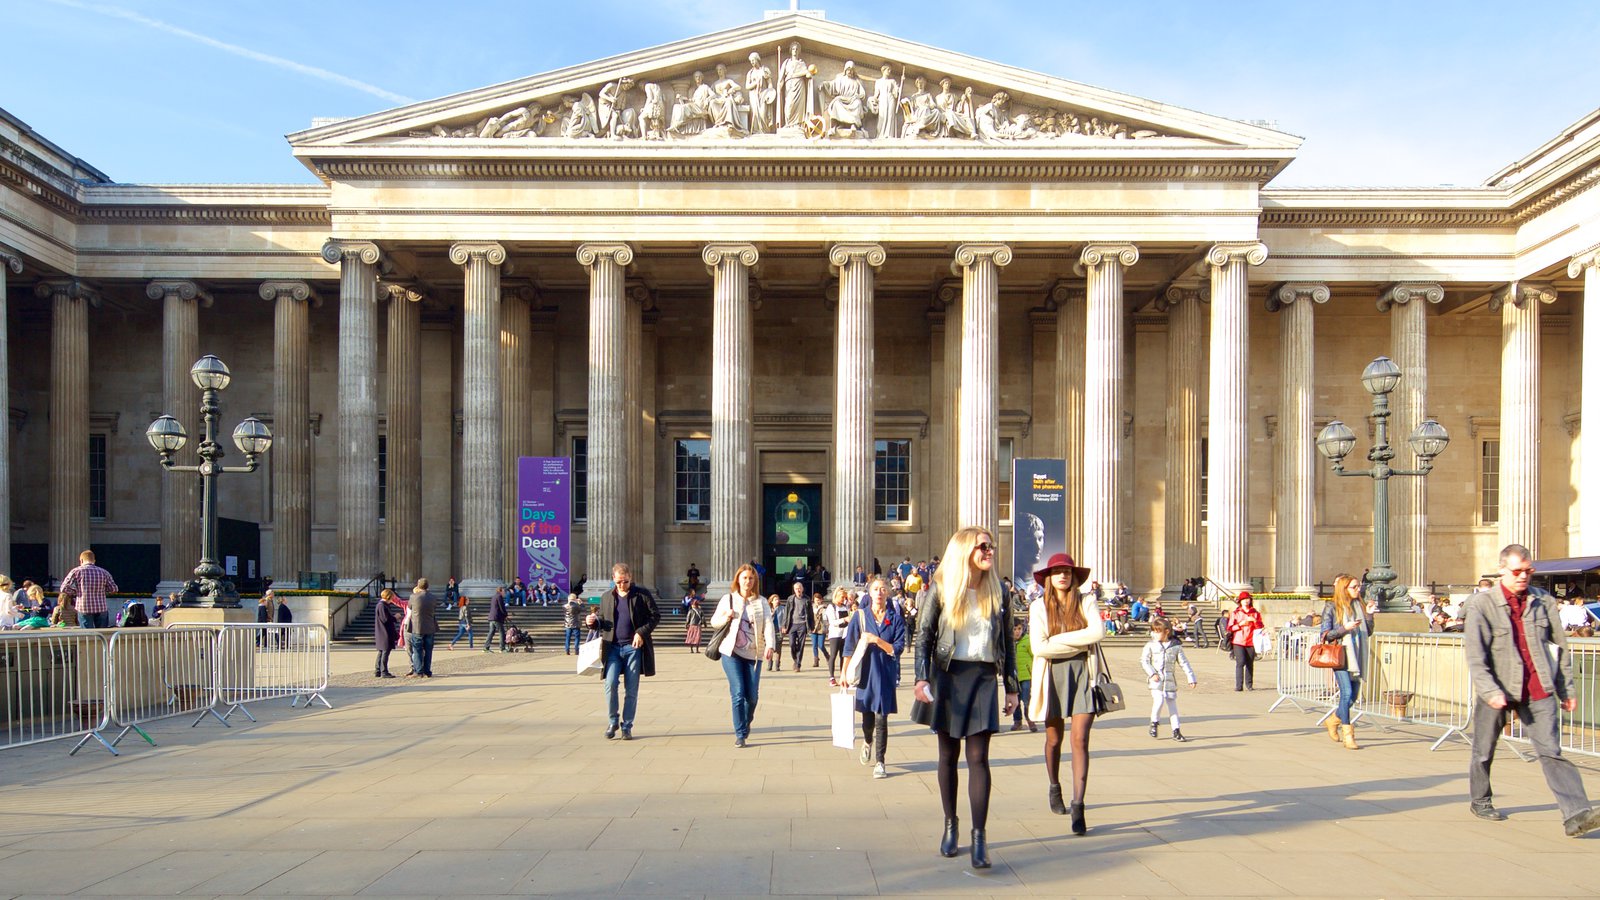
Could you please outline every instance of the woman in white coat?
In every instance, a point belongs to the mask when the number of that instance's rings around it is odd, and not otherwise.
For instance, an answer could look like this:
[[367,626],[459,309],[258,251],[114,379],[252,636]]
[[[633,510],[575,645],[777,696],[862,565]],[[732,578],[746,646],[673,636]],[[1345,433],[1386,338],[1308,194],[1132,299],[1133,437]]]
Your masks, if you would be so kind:
[[722,666],[729,682],[736,747],[745,747],[757,706],[762,662],[771,658],[775,652],[776,640],[773,618],[766,602],[759,592],[759,578],[753,566],[746,564],[737,570],[733,579],[731,592],[720,599],[711,621],[713,630],[729,624],[728,632],[718,648]]
[[[1071,831],[1079,836],[1086,832],[1084,802],[1089,764],[1089,738],[1095,714],[1092,686],[1097,671],[1093,651],[1106,632],[1094,597],[1078,591],[1090,572],[1086,567],[1077,566],[1068,554],[1057,553],[1033,574],[1036,582],[1044,588],[1044,595],[1031,604],[1029,622],[1033,659],[1029,718],[1046,725],[1045,762],[1049,783],[1048,802],[1053,813],[1071,815]],[[1059,774],[1062,747],[1070,721],[1072,794],[1071,808],[1064,804]]]

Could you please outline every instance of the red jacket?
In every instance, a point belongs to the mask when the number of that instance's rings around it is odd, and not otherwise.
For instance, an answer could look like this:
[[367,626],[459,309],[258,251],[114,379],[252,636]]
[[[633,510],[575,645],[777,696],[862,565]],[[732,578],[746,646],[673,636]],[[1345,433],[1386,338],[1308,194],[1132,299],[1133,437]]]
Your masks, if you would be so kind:
[[1230,614],[1228,627],[1233,636],[1233,644],[1243,646],[1251,646],[1255,631],[1264,627],[1264,623],[1260,612],[1253,607],[1247,610],[1242,607],[1237,608]]

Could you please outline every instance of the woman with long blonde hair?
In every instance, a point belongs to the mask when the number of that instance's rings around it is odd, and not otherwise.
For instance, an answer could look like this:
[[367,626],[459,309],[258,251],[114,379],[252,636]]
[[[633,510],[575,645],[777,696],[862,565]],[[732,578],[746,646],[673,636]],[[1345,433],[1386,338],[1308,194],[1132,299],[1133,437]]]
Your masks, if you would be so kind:
[[1347,749],[1360,749],[1355,739],[1351,708],[1359,691],[1368,635],[1373,627],[1361,598],[1362,581],[1348,574],[1340,574],[1335,579],[1333,595],[1323,608],[1321,626],[1321,637],[1324,642],[1339,642],[1344,646],[1345,665],[1332,670],[1338,689],[1338,704],[1334,712],[1325,720],[1329,737],[1344,744]]
[[936,731],[939,753],[937,776],[945,822],[940,854],[955,857],[958,847],[957,791],[959,784],[957,765],[964,741],[968,772],[968,796],[972,819],[971,867],[988,868],[986,829],[990,793],[989,746],[992,734],[999,730],[1001,712],[995,687],[1003,680],[1006,696],[1004,712],[1008,716],[1017,704],[1018,686],[1009,599],[1002,591],[995,565],[997,549],[990,531],[970,526],[958,530],[949,541],[933,585],[919,613],[915,653],[915,690],[911,719]]
[[[1090,570],[1076,565],[1071,556],[1058,552],[1034,573],[1035,582],[1043,588],[1043,595],[1030,605],[1030,644],[1034,656],[1031,677],[1030,718],[1046,722],[1045,763],[1049,784],[1047,800],[1052,813],[1071,815],[1071,830],[1079,835],[1086,833],[1084,801],[1089,765],[1089,739],[1096,711],[1093,694],[1095,648],[1106,633],[1094,595],[1079,592]],[[1063,801],[1059,772],[1062,748],[1070,721],[1072,796],[1070,808]]]

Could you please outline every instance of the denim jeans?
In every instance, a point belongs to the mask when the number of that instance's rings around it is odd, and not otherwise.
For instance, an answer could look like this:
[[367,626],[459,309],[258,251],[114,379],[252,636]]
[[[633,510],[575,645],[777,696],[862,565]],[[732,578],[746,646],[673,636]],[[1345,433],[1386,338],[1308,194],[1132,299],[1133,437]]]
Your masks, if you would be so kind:
[[569,652],[575,652],[580,645],[580,629],[575,626],[565,628],[564,647],[564,651]]
[[104,611],[95,613],[90,613],[79,611],[80,628],[107,628],[111,627],[110,616],[108,611]]
[[474,633],[471,624],[467,622],[458,622],[458,630],[450,645],[453,648],[464,635],[469,642],[469,649],[473,649],[474,645]]
[[761,662],[726,653],[720,660],[729,684],[735,738],[748,738],[752,721],[757,707],[761,672]]
[[1020,679],[1019,684],[1019,696],[1018,703],[1013,712],[1013,723],[1021,723],[1025,717],[1030,697],[1031,679]]
[[813,633],[811,636],[811,644],[813,663],[815,664],[822,653],[825,636],[820,633]]
[[[632,731],[637,706],[642,660],[642,649],[634,647],[630,644],[612,644],[604,672],[604,691],[607,705],[608,721],[611,727],[619,726],[625,731]],[[626,695],[619,720],[617,691],[619,678],[622,682]]]
[[1521,721],[1524,733],[1532,743],[1544,776],[1564,819],[1574,817],[1590,808],[1580,773],[1571,761],[1562,755],[1560,744],[1560,702],[1552,696],[1541,700],[1518,704],[1503,710],[1495,710],[1480,698],[1475,700],[1471,723],[1471,759],[1469,765],[1469,797],[1474,804],[1489,803],[1492,798],[1490,771],[1503,726],[1510,715]]
[[435,635],[422,635],[412,634],[407,636],[409,653],[411,658],[412,671],[419,675],[432,676],[431,666],[435,639]]
[[1351,724],[1351,708],[1360,689],[1360,678],[1351,676],[1347,669],[1334,669],[1333,673],[1338,687],[1338,704],[1335,712],[1340,723]]
[[503,653],[506,649],[506,630],[505,623],[491,620],[489,626],[485,641],[485,645],[486,651],[488,651],[498,630],[500,637],[500,647]]

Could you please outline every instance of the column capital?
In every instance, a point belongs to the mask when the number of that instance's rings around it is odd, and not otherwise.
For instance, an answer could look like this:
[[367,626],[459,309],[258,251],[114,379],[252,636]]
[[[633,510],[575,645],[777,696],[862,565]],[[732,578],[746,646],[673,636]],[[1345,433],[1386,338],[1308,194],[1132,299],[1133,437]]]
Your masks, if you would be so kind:
[[835,275],[851,262],[861,262],[874,268],[882,267],[886,260],[886,252],[881,244],[862,242],[860,243],[835,243],[829,248],[828,255],[831,273]]
[[324,244],[321,251],[322,259],[331,264],[340,264],[347,258],[354,258],[367,265],[376,265],[382,257],[382,252],[375,243],[368,241],[329,238]]
[[639,304],[642,310],[647,311],[655,309],[656,292],[647,282],[640,278],[628,278],[625,282],[623,297],[626,301]]
[[379,299],[381,300],[385,297],[394,302],[407,302],[420,303],[424,296],[409,285],[394,283],[385,283],[379,286],[383,289]]
[[1210,303],[1210,284],[1188,285],[1174,285],[1168,286],[1156,300],[1156,308],[1162,312],[1168,312],[1184,303]]
[[1137,247],[1130,243],[1092,243],[1083,246],[1077,266],[1085,269],[1099,266],[1108,262],[1118,262],[1124,267],[1131,267],[1139,261],[1139,252]]
[[1212,267],[1220,267],[1236,262],[1242,262],[1255,266],[1263,264],[1268,259],[1268,249],[1265,244],[1256,241],[1246,242],[1219,242],[1208,249],[1205,262]]
[[1285,282],[1274,286],[1269,292],[1266,301],[1267,312],[1277,312],[1299,301],[1320,304],[1327,303],[1331,296],[1330,288],[1325,283],[1303,282]]
[[149,283],[146,288],[146,296],[153,300],[164,299],[169,296],[176,296],[183,301],[198,301],[199,305],[208,308],[213,305],[213,297],[191,280],[156,280]]
[[0,268],[8,268],[13,274],[21,274],[23,267],[23,260],[20,254],[3,245],[0,245]]
[[1377,309],[1381,312],[1388,312],[1395,304],[1404,305],[1414,301],[1437,304],[1443,301],[1444,289],[1439,283],[1396,283],[1388,286],[1381,292],[1377,301]]
[[635,249],[631,244],[624,242],[587,242],[579,245],[576,251],[577,261],[586,268],[591,268],[602,260],[608,260],[625,267],[631,264],[635,255]]
[[1532,303],[1552,304],[1557,298],[1557,293],[1552,285],[1521,282],[1512,282],[1491,293],[1488,307],[1491,312],[1498,312],[1508,304],[1523,310],[1528,309]]
[[934,287],[930,301],[930,309],[941,311],[946,311],[951,305],[961,301],[962,287],[960,281],[952,278],[942,280]]
[[755,244],[740,242],[711,242],[703,246],[701,256],[708,269],[713,270],[725,261],[740,264],[747,268],[755,266],[759,260],[759,252]]
[[1045,299],[1045,309],[1050,310],[1058,310],[1069,304],[1076,303],[1082,303],[1086,301],[1087,289],[1086,285],[1079,281],[1064,279],[1058,279],[1050,288]]
[[497,242],[479,241],[465,241],[452,244],[448,253],[450,261],[457,265],[466,265],[474,258],[480,258],[491,265],[500,266],[506,263],[507,256],[504,247]]
[[[1569,262],[1567,272],[1569,278],[1576,278],[1587,269],[1600,269],[1600,243],[1573,256]],[[0,248],[0,256],[4,255],[4,248]]]
[[87,302],[90,306],[97,308],[101,305],[102,297],[98,290],[75,278],[41,280],[34,285],[35,295],[42,299],[51,299],[57,297]]
[[276,301],[280,299],[287,299],[300,302],[307,302],[314,306],[320,306],[322,300],[305,281],[272,281],[268,280],[261,283],[258,289],[258,294],[262,300]]
[[951,266],[952,273],[959,276],[967,269],[982,261],[989,261],[998,267],[1004,267],[1012,261],[1013,253],[1010,246],[1002,243],[965,243],[957,246]]

